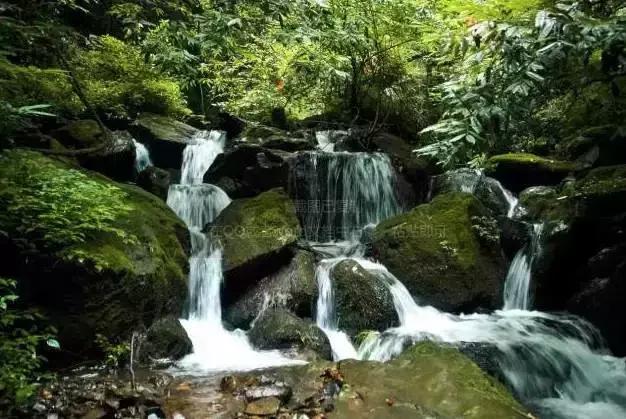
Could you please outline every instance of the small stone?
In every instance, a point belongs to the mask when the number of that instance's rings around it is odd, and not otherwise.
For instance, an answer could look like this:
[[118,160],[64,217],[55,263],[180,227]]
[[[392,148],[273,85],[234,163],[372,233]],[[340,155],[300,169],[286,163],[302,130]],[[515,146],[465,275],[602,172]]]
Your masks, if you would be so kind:
[[33,410],[39,413],[44,413],[47,409],[45,405],[41,403],[38,402],[34,404],[32,408]]
[[285,404],[291,397],[292,393],[292,389],[285,385],[267,385],[265,386],[247,389],[245,392],[245,396],[246,400],[251,401],[263,398],[271,397],[275,397],[279,399]]
[[268,416],[275,415],[278,411],[280,407],[280,400],[275,397],[267,397],[251,402],[246,405],[245,413],[248,415],[263,416]]
[[191,391],[191,387],[190,383],[184,382],[183,382],[176,387],[176,390],[179,391],[187,392]]
[[393,406],[395,402],[395,400],[391,398],[386,398],[385,401],[388,406]]
[[106,417],[108,415],[107,411],[101,408],[94,408],[84,415],[82,419],[98,419]]
[[225,376],[227,377],[223,377],[220,383],[220,388],[222,392],[230,393],[234,392],[237,388],[238,384],[236,377],[232,376]]
[[106,399],[105,402],[105,404],[114,410],[118,410],[120,406],[120,404],[119,400],[115,399]]

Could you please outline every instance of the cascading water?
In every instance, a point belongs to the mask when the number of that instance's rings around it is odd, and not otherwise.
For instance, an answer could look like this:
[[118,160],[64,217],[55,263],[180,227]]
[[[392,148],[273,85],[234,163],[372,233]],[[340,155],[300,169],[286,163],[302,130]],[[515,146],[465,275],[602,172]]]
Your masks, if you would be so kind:
[[530,292],[532,268],[533,261],[539,254],[541,250],[541,233],[543,229],[543,224],[534,224],[531,237],[530,243],[519,251],[515,256],[512,262],[506,277],[504,289],[504,310],[508,310],[517,309],[526,310],[530,309]]
[[221,300],[220,295],[223,278],[222,267],[222,252],[220,248],[212,245],[202,230],[209,223],[231,202],[226,193],[216,186],[202,183],[203,176],[218,155],[223,152],[225,134],[220,131],[202,132],[194,137],[184,151],[181,184],[170,186],[167,203],[187,225],[192,237],[192,255],[190,259],[189,292],[189,309],[188,318],[180,320],[193,344],[194,352],[180,361],[179,365],[188,373],[203,373],[207,371],[244,370],[270,366],[291,364],[300,362],[284,358],[278,351],[266,351],[258,352],[253,349],[244,332],[240,330],[229,332],[223,326],[221,316]]
[[149,151],[145,145],[133,139],[133,141],[135,148],[136,155],[135,162],[135,169],[137,173],[139,173],[144,170],[148,167],[153,165],[150,156]]
[[315,242],[326,242],[346,240],[357,241],[364,226],[377,223],[401,212],[402,208],[395,191],[395,175],[389,159],[385,154],[354,153],[340,152],[335,153],[309,152],[299,154],[293,177],[292,187],[297,204],[298,214],[304,227],[306,239]]

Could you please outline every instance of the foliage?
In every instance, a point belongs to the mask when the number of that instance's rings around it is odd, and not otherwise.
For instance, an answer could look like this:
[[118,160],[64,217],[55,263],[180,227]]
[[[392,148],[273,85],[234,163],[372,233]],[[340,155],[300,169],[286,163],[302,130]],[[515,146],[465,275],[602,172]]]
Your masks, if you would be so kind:
[[115,186],[89,177],[78,170],[61,168],[54,161],[32,152],[7,151],[0,157],[3,161],[0,165],[0,201],[5,209],[1,215],[2,225],[13,226],[21,226],[15,234],[44,249],[52,251],[84,242],[87,238],[102,234],[110,234],[119,240],[131,242],[136,239],[121,228],[116,227],[115,221],[129,212],[133,207],[125,202],[126,194]]
[[39,348],[47,342],[49,346],[58,347],[58,343],[52,338],[53,329],[45,330],[38,329],[37,325],[43,318],[34,311],[21,310],[13,307],[18,298],[15,293],[16,281],[0,278],[0,412],[5,406],[9,409],[23,407],[34,394],[39,384],[46,376],[42,375],[41,368],[45,359],[37,352]]
[[130,356],[130,347],[128,343],[113,343],[105,336],[101,334],[96,334],[96,344],[100,349],[104,355],[104,365],[109,368],[114,369],[120,368],[123,364],[129,360]]
[[[465,58],[460,75],[440,85],[441,102],[445,110],[440,121],[421,132],[434,134],[434,143],[417,150],[421,154],[437,157],[444,166],[457,166],[485,153],[497,153],[510,148],[517,141],[526,141],[529,132],[539,136],[555,130],[553,122],[558,121],[563,131],[574,130],[592,123],[602,123],[623,119],[625,106],[621,92],[626,74],[626,17],[617,13],[608,18],[599,18],[586,13],[582,3],[559,4],[556,10],[539,10],[534,20],[523,20],[517,23],[501,22],[483,22],[473,26],[470,38],[463,41],[461,49]],[[598,105],[606,111],[592,122],[588,111],[597,110]]]
[[102,36],[94,41],[90,50],[78,50],[71,64],[78,79],[83,83],[85,93],[90,103],[103,113],[110,113],[116,116],[133,116],[140,112],[151,112],[178,116],[186,114],[187,110],[178,85],[173,81],[164,77],[143,61],[140,50],[111,36]]

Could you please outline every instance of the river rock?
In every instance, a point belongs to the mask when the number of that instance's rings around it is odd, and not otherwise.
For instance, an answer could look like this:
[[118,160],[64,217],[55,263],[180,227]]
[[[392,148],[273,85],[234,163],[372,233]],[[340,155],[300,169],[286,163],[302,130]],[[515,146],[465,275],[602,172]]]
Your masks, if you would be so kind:
[[296,349],[302,351],[310,351],[322,359],[331,359],[331,348],[328,339],[321,329],[311,322],[301,319],[284,309],[278,309],[270,308],[265,310],[255,322],[248,334],[251,343],[258,349]]
[[22,291],[22,300],[34,307],[39,307],[57,329],[61,347],[76,354],[93,355],[95,334],[101,334],[110,339],[125,340],[132,331],[151,324],[154,320],[170,315],[180,315],[187,295],[189,234],[184,224],[161,200],[137,187],[116,183],[98,174],[80,169],[63,161],[24,151],[6,151],[0,155],[1,190],[0,199],[5,210],[0,218],[0,230],[5,232],[1,250],[5,258],[0,274],[17,279]]
[[310,252],[299,250],[295,254],[287,266],[281,267],[278,271],[271,274],[262,279],[234,302],[226,307],[224,314],[224,318],[228,324],[238,328],[247,329],[250,324],[265,306],[286,308],[302,318],[312,318],[312,308],[316,303],[317,284],[315,276],[315,256]]
[[501,287],[507,268],[499,243],[499,233],[496,221],[490,217],[488,210],[472,195],[464,193],[451,193],[437,196],[431,203],[418,206],[409,212],[384,221],[375,228],[373,245],[374,255],[403,283],[420,304],[432,305],[442,310],[456,312],[473,312],[480,308],[498,308],[501,303]]
[[286,188],[288,184],[289,170],[288,159],[290,154],[275,150],[271,150],[255,145],[239,145],[223,154],[218,156],[204,176],[204,182],[219,186],[233,199],[239,198],[252,197],[273,188],[281,187]]
[[155,166],[167,169],[180,169],[182,165],[182,156],[185,148],[189,142],[199,131],[191,126],[165,116],[146,113],[142,115],[128,128],[138,141],[147,144],[151,152],[151,158]]
[[300,228],[293,203],[282,189],[272,189],[253,198],[235,200],[225,208],[208,228],[212,241],[221,243],[223,250],[223,267],[226,280],[225,285],[226,302],[232,302],[260,279],[278,270],[278,268],[287,264],[291,255],[289,247],[295,244],[300,234]]
[[192,352],[193,348],[192,343],[177,317],[169,316],[154,322],[147,331],[145,339],[141,344],[140,357],[144,362],[166,358],[173,360],[177,360]]
[[256,416],[271,416],[275,415],[278,411],[280,407],[280,400],[274,397],[269,397],[261,399],[250,402],[246,405],[245,412],[247,415]]
[[542,185],[555,185],[559,183],[569,174],[579,169],[579,165],[572,162],[556,160],[525,153],[510,153],[501,155],[494,156],[488,159],[486,164],[485,173],[501,182],[503,186],[512,191],[517,193],[531,186]]
[[166,170],[153,166],[149,166],[138,174],[136,182],[138,186],[151,193],[159,197],[165,201],[167,198],[169,187],[172,182],[171,174]]
[[345,260],[340,262],[332,268],[331,277],[335,300],[335,312],[338,322],[338,328],[347,332],[353,336],[364,330],[374,330],[383,331],[389,328],[399,325],[398,315],[394,307],[394,302],[388,287],[383,283],[383,279],[377,277],[366,270],[357,262],[353,260]]

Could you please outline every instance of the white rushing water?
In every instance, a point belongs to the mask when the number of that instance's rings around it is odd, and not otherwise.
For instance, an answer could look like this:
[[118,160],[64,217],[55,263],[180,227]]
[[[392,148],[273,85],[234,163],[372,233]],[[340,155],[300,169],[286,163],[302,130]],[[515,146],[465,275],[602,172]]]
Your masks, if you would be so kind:
[[277,351],[255,351],[242,330],[228,331],[223,327],[221,315],[221,289],[223,280],[221,248],[212,245],[202,231],[207,224],[213,221],[231,201],[225,192],[216,186],[202,183],[203,176],[218,155],[223,152],[225,133],[216,131],[202,132],[194,137],[184,151],[181,184],[171,186],[168,195],[167,203],[186,224],[190,231],[192,239],[192,255],[190,259],[189,290],[189,312],[187,320],[182,318],[181,322],[193,344],[193,352],[178,363],[178,367],[188,374],[204,374],[209,371],[245,370],[272,366],[293,364],[302,362],[285,358]]
[[149,151],[144,144],[139,142],[132,138],[134,144],[136,153],[135,162],[135,169],[137,173],[139,173],[144,170],[148,167],[153,165],[150,156]]
[[530,243],[518,251],[513,260],[506,276],[503,295],[504,301],[504,310],[520,309],[527,310],[531,308],[531,298],[530,293],[532,270],[532,266],[534,261],[539,255],[541,251],[541,234],[543,230],[543,224],[539,223],[533,225]]

